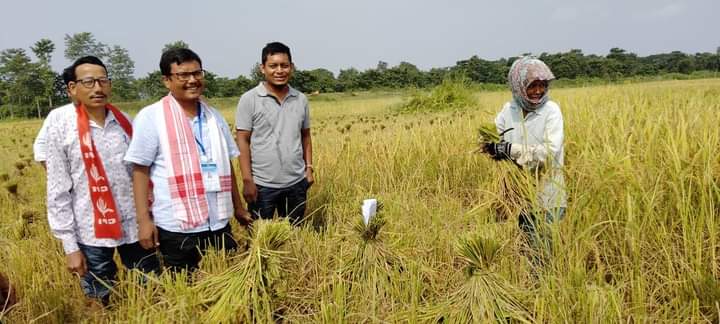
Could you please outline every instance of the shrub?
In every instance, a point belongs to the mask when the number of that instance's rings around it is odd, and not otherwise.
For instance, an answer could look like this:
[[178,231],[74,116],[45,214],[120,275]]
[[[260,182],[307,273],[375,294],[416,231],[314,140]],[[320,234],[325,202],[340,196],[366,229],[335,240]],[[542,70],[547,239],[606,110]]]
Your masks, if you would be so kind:
[[413,91],[403,104],[398,107],[397,110],[404,113],[427,112],[432,112],[448,110],[458,110],[467,108],[476,105],[477,101],[473,94],[473,87],[468,79],[464,78],[446,79],[442,83],[431,90],[429,92],[417,89]]

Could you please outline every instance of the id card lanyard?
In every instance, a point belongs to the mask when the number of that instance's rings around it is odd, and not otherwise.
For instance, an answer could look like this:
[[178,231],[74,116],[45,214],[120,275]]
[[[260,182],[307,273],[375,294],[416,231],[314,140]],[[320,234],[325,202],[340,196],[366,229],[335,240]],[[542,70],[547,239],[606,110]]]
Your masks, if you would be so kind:
[[195,139],[196,143],[198,144],[201,151],[203,157],[207,159],[206,151],[203,144],[202,129],[203,128],[202,121],[202,112],[200,103],[197,104],[198,125],[199,123],[198,130],[198,131],[200,139],[198,140],[197,136]]
[[217,167],[217,164],[213,161],[211,157],[207,156],[207,153],[203,143],[202,130],[203,127],[202,122],[202,115],[201,106],[198,102],[198,119],[199,125],[198,134],[200,138],[195,137],[196,142],[198,145],[202,154],[200,161],[203,177],[203,181],[206,192],[216,192],[221,190]]

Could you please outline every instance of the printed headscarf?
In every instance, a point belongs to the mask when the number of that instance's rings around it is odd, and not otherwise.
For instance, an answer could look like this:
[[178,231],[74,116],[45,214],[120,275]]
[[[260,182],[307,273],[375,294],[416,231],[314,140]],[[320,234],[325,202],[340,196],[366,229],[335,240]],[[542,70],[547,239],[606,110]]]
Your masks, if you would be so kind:
[[533,111],[547,102],[549,92],[547,89],[542,98],[535,100],[529,98],[527,92],[527,87],[534,81],[539,80],[548,82],[555,79],[555,77],[550,69],[545,63],[538,59],[530,56],[523,56],[514,61],[508,73],[508,82],[512,93],[513,99],[518,106],[527,111]]

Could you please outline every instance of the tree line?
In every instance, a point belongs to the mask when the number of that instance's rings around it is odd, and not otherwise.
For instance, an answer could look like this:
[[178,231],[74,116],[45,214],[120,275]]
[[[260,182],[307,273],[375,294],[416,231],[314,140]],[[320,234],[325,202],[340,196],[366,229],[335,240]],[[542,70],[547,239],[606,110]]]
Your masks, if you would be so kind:
[[[469,59],[457,61],[454,66],[421,70],[411,63],[403,62],[395,66],[389,66],[387,62],[379,61],[376,67],[361,71],[355,68],[341,69],[337,75],[326,69],[296,70],[292,82],[293,86],[306,93],[360,91],[378,89],[421,88],[437,85],[449,77],[464,77],[475,83],[504,84],[508,70],[515,57],[487,60],[472,55]],[[40,39],[29,48],[34,58],[24,48],[11,48],[0,51],[0,118],[15,117],[43,117],[54,107],[68,102],[61,75],[62,71],[53,71],[50,65],[56,46],[50,39]],[[607,55],[584,54],[579,48],[560,53],[543,53],[538,56],[550,66],[558,79],[589,79],[593,78],[613,80],[639,76],[650,76],[670,73],[689,74],[698,71],[720,71],[720,46],[715,53],[704,53],[688,54],[678,51],[642,57],[620,48],[612,48]],[[102,59],[107,66],[109,75],[112,79],[114,101],[141,100],[159,98],[167,92],[162,84],[160,71],[156,70],[139,79],[134,76],[135,63],[125,48],[100,42],[89,31],[64,36],[65,49],[64,56],[69,62],[86,55],[94,55]],[[206,75],[206,97],[236,97],[255,86],[263,79],[257,62],[250,71],[249,76],[240,75],[235,78],[222,77],[210,71]],[[186,42],[177,41],[164,45],[162,51],[175,47],[190,47]]]

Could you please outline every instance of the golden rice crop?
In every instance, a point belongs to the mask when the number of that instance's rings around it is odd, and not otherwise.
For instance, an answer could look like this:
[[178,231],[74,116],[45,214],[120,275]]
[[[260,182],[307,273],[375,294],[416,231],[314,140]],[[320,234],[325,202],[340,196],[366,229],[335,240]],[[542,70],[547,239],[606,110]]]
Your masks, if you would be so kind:
[[[471,153],[477,146],[478,128],[491,123],[503,103],[510,99],[509,91],[472,93],[476,103],[466,108],[400,114],[394,110],[403,98],[396,94],[361,94],[332,101],[311,101],[312,126],[326,124],[313,135],[316,184],[311,188],[307,211],[312,222],[292,229],[283,252],[267,260],[276,260],[281,275],[272,278],[268,296],[260,292],[259,271],[239,280],[249,254],[209,251],[194,278],[160,275],[138,285],[136,274],[122,271],[109,308],[97,310],[86,308],[78,280],[65,270],[65,259],[59,242],[51,236],[45,217],[44,171],[37,163],[24,167],[20,176],[14,163],[32,155],[30,144],[41,121],[0,122],[0,175],[7,174],[0,192],[0,270],[16,285],[19,302],[10,313],[0,314],[3,323],[204,323],[215,310],[231,321],[275,320],[290,323],[435,323],[441,316],[446,322],[473,319],[514,317],[541,323],[697,323],[718,321],[717,284],[720,278],[720,116],[719,79],[708,79],[554,89],[550,97],[560,105],[565,121],[565,171],[569,207],[557,230],[550,262],[537,273],[520,248],[515,211],[507,209],[508,222],[496,221],[496,206],[506,201],[498,179],[519,168]],[[362,236],[351,228],[358,222],[357,201],[374,196],[386,203],[376,238],[382,244],[368,243],[361,254]],[[457,248],[458,238],[478,234],[502,247],[495,255],[492,242],[462,253]],[[385,272],[349,271],[362,260],[385,267]],[[257,244],[233,221],[235,238],[252,249]],[[220,297],[230,283],[237,284],[238,298],[225,300]],[[225,100],[219,107],[228,120],[233,120],[233,100]],[[469,256],[485,263],[468,275]],[[41,211],[30,224],[22,216],[25,210]],[[247,289],[252,286],[260,304],[253,305]],[[5,182],[17,182],[16,195],[6,190]],[[380,120],[385,127],[373,129],[365,120]],[[199,288],[215,280],[217,290]],[[337,127],[353,126],[339,134]],[[240,296],[249,301],[238,307]],[[505,300],[492,306],[484,302]]]
[[193,288],[202,298],[202,303],[209,306],[203,320],[208,323],[235,323],[258,322],[273,322],[276,308],[273,304],[275,286],[283,271],[283,263],[287,255],[283,248],[291,236],[291,226],[288,221],[276,221],[256,220],[252,226],[252,237],[249,251],[242,255],[237,257],[237,262],[222,273],[206,277]]

